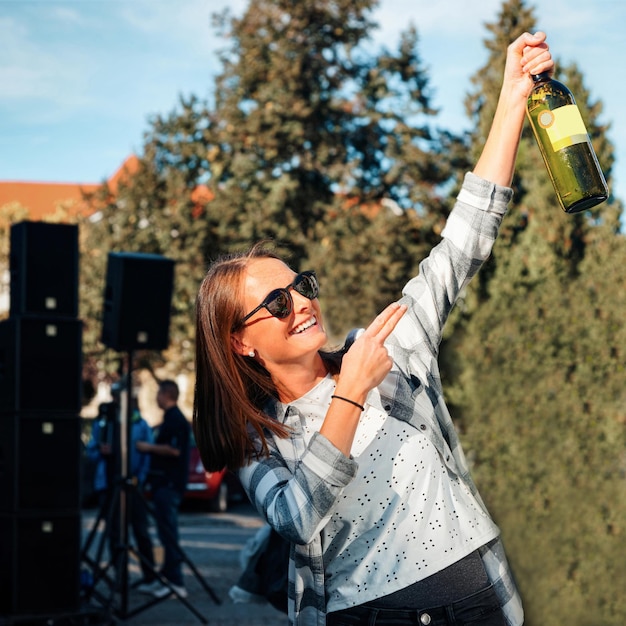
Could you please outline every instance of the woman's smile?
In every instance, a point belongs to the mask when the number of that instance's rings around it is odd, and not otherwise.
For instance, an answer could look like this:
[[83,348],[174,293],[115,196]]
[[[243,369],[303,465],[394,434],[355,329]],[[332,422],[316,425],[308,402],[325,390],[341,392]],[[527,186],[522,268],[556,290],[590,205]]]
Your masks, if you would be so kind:
[[296,326],[290,333],[291,335],[300,334],[304,332],[313,326],[317,325],[317,320],[315,316],[312,317]]

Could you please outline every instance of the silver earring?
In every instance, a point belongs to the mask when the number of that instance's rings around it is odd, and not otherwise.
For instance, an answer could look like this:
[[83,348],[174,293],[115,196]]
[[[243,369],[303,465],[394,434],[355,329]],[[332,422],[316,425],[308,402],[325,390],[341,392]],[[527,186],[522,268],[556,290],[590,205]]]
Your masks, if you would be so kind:
[[250,350],[248,354],[249,357],[254,358],[255,356],[255,352],[254,350]]

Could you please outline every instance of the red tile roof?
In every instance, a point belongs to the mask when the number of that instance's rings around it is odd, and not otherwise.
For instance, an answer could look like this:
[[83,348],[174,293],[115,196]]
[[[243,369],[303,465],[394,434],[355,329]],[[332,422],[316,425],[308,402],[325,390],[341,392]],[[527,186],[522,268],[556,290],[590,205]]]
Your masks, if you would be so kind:
[[[58,205],[62,205],[71,213],[77,213],[84,209],[83,192],[92,193],[101,185],[97,183],[66,183],[34,182],[0,181],[0,207],[10,203],[18,203],[29,211],[29,220],[39,220],[46,215],[54,213]],[[135,155],[131,155],[113,175],[108,181],[110,187],[113,192],[117,190],[120,180],[137,172],[139,165],[139,160]]]

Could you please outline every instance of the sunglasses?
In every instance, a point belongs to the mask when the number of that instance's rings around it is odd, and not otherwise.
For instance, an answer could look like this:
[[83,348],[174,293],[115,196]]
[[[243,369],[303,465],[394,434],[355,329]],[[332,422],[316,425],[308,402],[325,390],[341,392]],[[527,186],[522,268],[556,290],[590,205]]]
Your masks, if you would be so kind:
[[260,310],[264,308],[273,316],[279,319],[283,319],[290,315],[293,309],[293,301],[290,291],[292,289],[301,295],[311,300],[317,298],[319,293],[319,284],[316,275],[314,271],[305,271],[298,274],[292,283],[286,287],[272,290],[258,306],[242,318],[235,327],[239,328],[244,325],[248,319]]

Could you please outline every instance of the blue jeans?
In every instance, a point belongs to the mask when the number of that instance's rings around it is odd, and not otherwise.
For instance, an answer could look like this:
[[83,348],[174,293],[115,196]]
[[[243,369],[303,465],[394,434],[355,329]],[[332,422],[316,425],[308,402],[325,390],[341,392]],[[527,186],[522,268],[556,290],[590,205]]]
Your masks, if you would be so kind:
[[177,491],[168,487],[159,487],[153,493],[152,497],[154,508],[154,514],[158,535],[164,551],[164,561],[161,571],[162,575],[175,585],[183,586],[182,563],[183,559],[182,552],[179,546],[178,517],[178,511],[182,498],[181,494]]
[[488,626],[507,626],[498,600],[491,586],[485,589],[451,604],[444,606],[420,609],[378,609],[361,605],[340,611],[328,613],[326,622],[327,626]]

